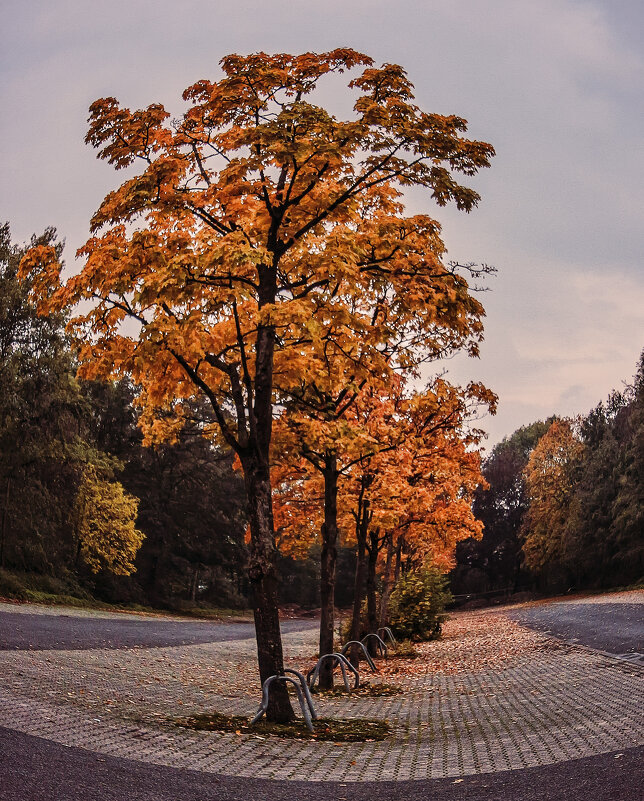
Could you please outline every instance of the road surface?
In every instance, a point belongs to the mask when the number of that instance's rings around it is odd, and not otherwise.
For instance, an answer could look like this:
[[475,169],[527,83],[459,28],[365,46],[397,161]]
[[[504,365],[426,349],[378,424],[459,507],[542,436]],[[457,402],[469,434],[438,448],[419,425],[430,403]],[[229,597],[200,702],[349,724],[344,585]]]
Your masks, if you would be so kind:
[[[81,650],[105,648],[146,648],[193,645],[204,643],[246,639],[255,635],[252,620],[247,623],[223,623],[207,621],[175,620],[166,618],[138,617],[123,615],[107,617],[60,614],[33,614],[2,610],[0,614],[0,650]],[[316,621],[289,620],[281,622],[282,630],[286,632],[317,626]]]
[[[102,801],[271,801],[428,801],[578,801],[644,801],[644,745],[540,766],[425,780],[344,782],[334,781],[279,781],[202,772],[129,759],[66,745],[12,729],[11,716],[0,717],[0,801],[84,801],[93,797]],[[120,616],[83,616],[76,613],[40,613],[0,611],[0,651],[17,651],[178,646],[252,638],[253,627],[244,623],[229,624]],[[555,603],[511,612],[518,621],[563,638],[613,653],[644,651],[641,604],[602,603]],[[316,626],[313,621],[284,621],[284,631],[296,631]]]
[[554,801],[642,801],[644,784],[644,747],[541,767],[464,777],[418,781],[341,783],[327,782],[277,781],[230,777],[177,769],[98,754],[81,749],[62,746],[43,739],[0,728],[0,798],[4,801],[85,801],[90,798],[105,801],[260,801],[400,801]]
[[510,613],[520,623],[569,642],[573,642],[613,654],[636,653],[644,653],[644,604],[616,603],[605,602],[597,603],[565,601],[520,609]]

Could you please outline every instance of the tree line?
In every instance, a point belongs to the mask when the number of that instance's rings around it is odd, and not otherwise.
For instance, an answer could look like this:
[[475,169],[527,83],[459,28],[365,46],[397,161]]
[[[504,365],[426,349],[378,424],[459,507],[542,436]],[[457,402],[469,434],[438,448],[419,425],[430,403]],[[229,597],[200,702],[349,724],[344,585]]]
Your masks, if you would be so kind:
[[460,542],[456,550],[457,565],[451,574],[451,589],[458,594],[529,590],[551,592],[630,585],[644,580],[644,351],[632,381],[620,391],[615,390],[586,415],[573,419],[553,417],[521,428],[498,444],[484,462],[482,472],[489,487],[476,489],[474,512],[485,525],[483,539]]
[[[30,574],[33,586],[73,595],[85,592],[109,602],[165,607],[200,598],[225,606],[245,605],[247,589],[240,577],[245,556],[244,533],[245,517],[243,485],[233,469],[231,453],[214,447],[187,424],[176,442],[153,449],[144,447],[137,421],[140,413],[133,403],[136,388],[128,381],[81,380],[65,329],[65,315],[38,315],[29,298],[30,282],[17,279],[18,266],[26,249],[13,244],[7,223],[0,230],[0,568]],[[30,245],[45,244],[63,250],[51,228]]]

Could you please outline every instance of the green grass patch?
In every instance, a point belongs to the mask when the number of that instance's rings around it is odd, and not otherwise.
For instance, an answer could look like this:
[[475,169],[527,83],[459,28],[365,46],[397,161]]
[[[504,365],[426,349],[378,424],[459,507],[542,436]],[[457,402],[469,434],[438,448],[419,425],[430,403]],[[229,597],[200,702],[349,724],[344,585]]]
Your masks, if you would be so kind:
[[400,686],[384,683],[371,685],[367,683],[356,688],[351,687],[350,691],[347,690],[343,683],[335,685],[332,689],[326,690],[322,690],[318,687],[312,688],[311,693],[322,698],[343,697],[388,697],[400,694],[403,690]]
[[188,718],[173,721],[179,726],[201,731],[209,731],[242,735],[253,735],[261,737],[275,736],[283,738],[319,741],[346,742],[360,742],[383,741],[392,731],[387,721],[367,719],[321,719],[313,722],[314,732],[309,731],[303,720],[298,719],[288,724],[274,724],[262,719],[251,727],[250,719],[242,716],[231,716],[219,713],[194,715]]
[[42,574],[30,573],[0,569],[0,597],[26,602],[84,607],[96,604],[95,600],[69,576],[57,577]]

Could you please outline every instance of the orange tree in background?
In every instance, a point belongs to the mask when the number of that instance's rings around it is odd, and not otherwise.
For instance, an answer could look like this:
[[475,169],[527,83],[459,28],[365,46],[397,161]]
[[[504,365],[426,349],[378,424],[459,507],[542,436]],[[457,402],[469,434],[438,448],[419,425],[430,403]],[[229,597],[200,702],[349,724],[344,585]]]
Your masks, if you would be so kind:
[[[375,426],[366,427],[359,412],[368,397],[374,394],[372,386],[356,381],[357,361],[353,364],[350,374],[338,376],[333,370],[344,357],[334,360],[329,350],[329,357],[308,380],[302,379],[300,391],[295,390],[287,412],[280,416],[277,426],[274,484],[277,488],[280,539],[292,554],[301,551],[304,542],[309,546],[318,538],[321,546],[320,587],[321,604],[319,654],[334,653],[334,613],[337,548],[340,533],[338,523],[338,496],[340,480],[360,461],[386,447],[392,447],[392,427],[382,431],[383,437],[374,436]],[[321,667],[320,686],[325,689],[333,687],[332,663],[328,661]],[[384,396],[377,405],[377,410],[384,414],[392,415],[392,408],[386,405]],[[392,381],[400,384],[400,379],[392,375]]]
[[[361,627],[360,613],[366,579],[370,629],[378,628],[376,605],[376,565],[384,545],[388,545],[384,584],[390,590],[393,555],[406,542],[407,559],[448,566],[458,540],[480,534],[481,525],[473,519],[470,496],[481,479],[479,453],[474,448],[481,433],[467,428],[481,407],[495,411],[495,395],[476,383],[462,390],[439,378],[422,392],[406,393],[402,379],[394,375],[390,385],[377,391],[369,384],[359,391],[342,419],[322,422],[311,415],[280,417],[276,438],[277,466],[273,473],[280,547],[291,555],[305,554],[313,542],[320,541],[323,550],[328,546],[329,494],[333,497],[336,534],[357,547],[352,638],[357,639]],[[321,601],[333,599],[333,576],[321,570]],[[325,627],[321,619],[320,643],[325,641]],[[333,476],[327,475],[332,457]],[[332,607],[327,616],[332,621]]]
[[[345,515],[351,518],[353,525],[346,524],[347,531],[353,531],[358,553],[355,579],[351,639],[358,639],[361,631],[361,608],[365,590],[367,603],[367,628],[372,631],[385,622],[386,603],[394,579],[393,558],[396,553],[398,565],[404,547],[409,562],[417,566],[430,563],[445,568],[450,567],[457,542],[471,536],[480,536],[483,527],[474,518],[471,507],[472,494],[481,480],[480,455],[476,447],[482,433],[469,426],[482,407],[495,412],[496,396],[480,384],[472,384],[465,388],[455,387],[442,379],[437,379],[423,391],[387,400],[397,408],[391,419],[391,445],[360,460],[351,471],[344,489]],[[383,569],[383,602],[379,616],[376,601],[376,570],[384,549],[387,556]],[[367,409],[365,425],[369,428],[381,426],[378,415]],[[373,433],[382,440],[383,433]]]
[[[357,215],[348,222],[335,225],[331,241],[314,245],[311,260],[335,253],[334,281],[327,291],[309,296],[306,335],[300,341],[295,373],[291,364],[275,371],[276,389],[281,400],[280,439],[276,462],[285,460],[292,467],[301,457],[324,477],[323,518],[321,525],[320,654],[333,652],[335,574],[338,536],[338,481],[355,461],[382,448],[364,428],[352,408],[364,387],[385,395],[404,378],[417,377],[420,365],[438,360],[464,348],[475,355],[481,335],[483,308],[473,296],[467,280],[487,272],[487,268],[443,263],[444,248],[438,223],[424,216],[404,217],[398,193],[389,185],[375,188],[356,203]],[[321,687],[332,687],[331,662],[326,662],[320,677]],[[340,265],[347,252],[357,259],[358,271],[349,272]]]
[[[404,242],[408,235],[420,242],[435,233],[437,226],[425,217],[403,219],[392,201],[399,185],[425,186],[440,206],[450,201],[468,211],[478,202],[477,193],[455,181],[454,173],[469,175],[488,165],[492,146],[463,138],[464,119],[425,113],[414,104],[411,86],[402,69],[394,64],[375,68],[368,57],[346,48],[322,54],[226,56],[222,61],[223,79],[197,82],[183,93],[188,109],[174,120],[160,103],[132,112],[110,97],[91,105],[87,140],[117,169],[141,165],[141,170],[106,197],[91,221],[94,235],[78,253],[86,260],[82,271],[61,284],[59,261],[51,248],[35,248],[22,262],[23,275],[29,273],[44,313],[89,301],[71,320],[85,377],[130,375],[141,388],[142,423],[148,443],[171,438],[181,425],[182,403],[200,394],[209,400],[213,415],[213,429],[238,455],[245,476],[251,536],[249,575],[252,590],[261,680],[283,669],[276,594],[275,547],[269,468],[275,374],[297,377],[313,308],[319,315],[351,313],[332,299],[340,276],[358,298],[391,270],[404,271],[404,262],[393,268],[370,250],[371,237],[362,248],[352,237],[365,219],[383,218],[383,232]],[[362,66],[363,70],[348,85],[356,94],[352,119],[339,120],[309,99],[323,76]],[[426,304],[435,257],[418,255],[408,266],[419,277],[407,299],[380,293],[382,336],[394,326],[398,309]],[[286,689],[274,683],[267,714],[271,721],[286,721],[293,715]],[[472,300],[468,308],[452,303],[456,325],[468,327],[468,315],[480,316],[480,307]],[[460,283],[453,292],[467,293]]]
[[579,467],[584,454],[584,446],[574,431],[573,422],[567,419],[559,419],[554,421],[533,449],[524,472],[529,503],[521,528],[525,565],[536,573],[541,572],[547,567],[552,570],[557,567],[561,568],[566,556],[569,525],[576,499],[573,491],[576,471]]

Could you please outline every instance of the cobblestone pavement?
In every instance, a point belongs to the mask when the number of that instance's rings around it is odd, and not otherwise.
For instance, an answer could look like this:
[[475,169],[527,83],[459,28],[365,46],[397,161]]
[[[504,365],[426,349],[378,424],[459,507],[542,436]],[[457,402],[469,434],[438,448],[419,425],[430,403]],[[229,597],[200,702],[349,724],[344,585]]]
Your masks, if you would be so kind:
[[[0,725],[66,745],[157,764],[228,775],[284,779],[356,781],[453,777],[547,765],[644,744],[644,728],[641,721],[643,668],[582,648],[563,644],[539,634],[529,633],[497,612],[463,613],[451,641],[427,645],[424,652],[438,654],[429,660],[417,660],[412,675],[385,676],[384,680],[402,686],[402,693],[388,697],[345,697],[315,701],[321,716],[387,718],[394,732],[386,741],[340,744],[194,731],[177,727],[170,719],[208,711],[250,715],[256,710],[255,644],[253,639],[164,648],[76,651],[0,651]],[[495,625],[504,623],[503,660],[465,661],[463,669],[441,660],[444,653],[460,654],[463,661],[468,648],[467,626],[479,620],[493,633]],[[308,665],[315,648],[315,631],[288,632],[283,640],[290,665]],[[628,603],[644,603],[644,593],[629,593]]]

